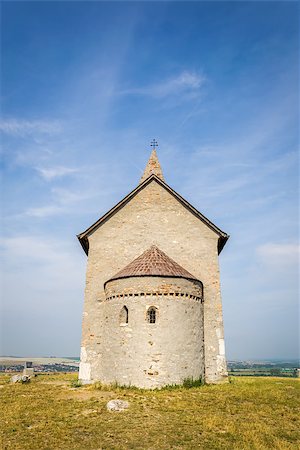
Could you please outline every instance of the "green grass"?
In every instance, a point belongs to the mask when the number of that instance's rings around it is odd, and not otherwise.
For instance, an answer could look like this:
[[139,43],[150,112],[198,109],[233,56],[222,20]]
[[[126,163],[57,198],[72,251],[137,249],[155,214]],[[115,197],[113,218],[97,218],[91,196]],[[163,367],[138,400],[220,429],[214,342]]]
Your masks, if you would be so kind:
[[[30,449],[49,450],[60,449],[64,450],[129,449],[206,449],[234,449],[238,450],[251,449],[300,449],[300,394],[300,380],[294,379],[251,377],[232,378],[230,383],[224,385],[170,388],[159,391],[150,391],[131,388],[91,386],[78,386],[75,374],[39,375],[28,384],[10,384],[8,375],[0,375],[1,428],[3,449],[24,450]],[[117,398],[127,400],[130,406],[128,410],[120,413],[113,413],[106,410],[106,401]]]

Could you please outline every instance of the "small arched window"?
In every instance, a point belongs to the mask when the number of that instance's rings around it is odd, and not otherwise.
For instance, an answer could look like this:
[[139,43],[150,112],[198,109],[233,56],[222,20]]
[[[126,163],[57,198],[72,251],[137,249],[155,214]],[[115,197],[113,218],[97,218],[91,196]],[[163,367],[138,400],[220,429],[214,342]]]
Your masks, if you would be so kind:
[[147,319],[148,323],[152,324],[156,323],[157,317],[157,308],[156,308],[152,306],[147,311]]
[[119,321],[120,325],[123,325],[128,324],[128,308],[124,305],[120,312]]

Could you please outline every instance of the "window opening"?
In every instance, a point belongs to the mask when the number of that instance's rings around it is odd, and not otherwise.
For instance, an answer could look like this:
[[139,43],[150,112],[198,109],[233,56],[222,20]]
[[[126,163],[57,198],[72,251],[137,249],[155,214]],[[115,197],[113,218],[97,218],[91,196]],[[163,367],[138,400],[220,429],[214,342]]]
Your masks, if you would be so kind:
[[122,309],[121,310],[119,318],[120,325],[128,324],[128,308],[124,305]]
[[154,307],[150,307],[147,312],[147,316],[148,322],[152,324],[156,323],[157,309]]

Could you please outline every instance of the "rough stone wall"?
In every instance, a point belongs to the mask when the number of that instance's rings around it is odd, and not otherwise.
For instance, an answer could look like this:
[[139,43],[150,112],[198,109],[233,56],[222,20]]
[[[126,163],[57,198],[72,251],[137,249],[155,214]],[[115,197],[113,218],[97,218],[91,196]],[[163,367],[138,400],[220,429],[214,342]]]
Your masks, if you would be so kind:
[[[107,290],[108,299],[99,304],[104,319],[102,323],[102,338],[106,345],[100,345],[100,352],[98,362],[94,369],[96,376],[105,383],[117,382],[123,385],[132,385],[144,388],[154,388],[169,384],[181,384],[185,378],[199,379],[204,377],[203,321],[202,286],[190,281],[179,279],[174,280],[154,277],[135,278],[116,280],[107,284]],[[156,323],[149,323],[147,319],[147,311],[150,306],[155,306],[157,312]],[[124,323],[120,318],[121,312],[125,305],[128,310],[128,323]],[[134,291],[139,295],[132,295],[129,289]],[[153,295],[157,291],[162,295]]]
[[[80,379],[87,381],[100,379],[100,372],[107,362],[103,359],[104,349],[109,349],[111,336],[115,327],[111,323],[111,333],[107,333],[106,315],[104,283],[111,277],[153,244],[157,246],[179,264],[203,282],[204,290],[204,308],[205,380],[209,383],[221,382],[227,376],[224,344],[222,310],[220,291],[218,255],[217,249],[218,235],[189,211],[175,198],[154,180],[136,194],[133,199],[89,236],[89,251],[86,278],[85,301],[84,305],[80,373]],[[109,359],[114,360],[112,352]]]
[[144,293],[147,295],[167,295],[177,297],[188,297],[197,300],[203,300],[203,290],[202,283],[195,280],[190,280],[179,277],[144,276],[142,277],[132,277],[119,279],[110,281],[106,284],[105,289],[106,299],[108,300],[120,296],[124,297],[129,296],[138,296]]

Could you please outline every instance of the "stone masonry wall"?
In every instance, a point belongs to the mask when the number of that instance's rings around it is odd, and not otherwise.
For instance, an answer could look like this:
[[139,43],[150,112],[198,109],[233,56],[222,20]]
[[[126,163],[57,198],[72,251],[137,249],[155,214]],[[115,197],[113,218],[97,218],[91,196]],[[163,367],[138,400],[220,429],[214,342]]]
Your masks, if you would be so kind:
[[195,280],[190,280],[179,277],[144,276],[142,277],[131,277],[114,280],[107,282],[105,288],[106,300],[116,296],[137,296],[143,293],[146,295],[165,295],[174,296],[174,298],[184,296],[201,301],[203,297],[203,290],[202,283]]
[[[154,180],[135,195],[133,199],[89,236],[89,251],[86,278],[85,301],[84,305],[80,373],[80,379],[87,381],[101,379],[106,362],[103,356],[110,347],[110,339],[115,330],[114,324],[106,324],[106,309],[104,283],[116,273],[154,244],[183,267],[204,283],[204,322],[205,362],[205,380],[209,383],[220,382],[227,377],[223,330],[222,307],[221,303],[217,246],[218,235],[189,211]],[[181,328],[177,327],[177,333],[181,333]],[[111,362],[114,357],[112,352],[110,356]]]
[[[123,385],[132,385],[144,388],[156,388],[168,384],[181,384],[185,378],[198,379],[204,377],[203,321],[202,286],[190,281],[181,279],[174,279],[174,286],[171,279],[166,279],[159,277],[142,277],[116,280],[108,283],[111,287],[106,289],[107,295],[116,294],[99,305],[103,315],[102,328],[102,338],[107,345],[100,346],[101,352],[98,359],[99,363],[94,369],[97,376],[105,383],[117,382]],[[152,306],[156,307],[157,321],[153,324],[147,321],[147,309]],[[128,324],[120,320],[120,314],[124,305],[128,310]],[[138,296],[127,291],[129,284],[135,293],[139,292]],[[159,291],[162,295],[155,295],[150,293]]]

